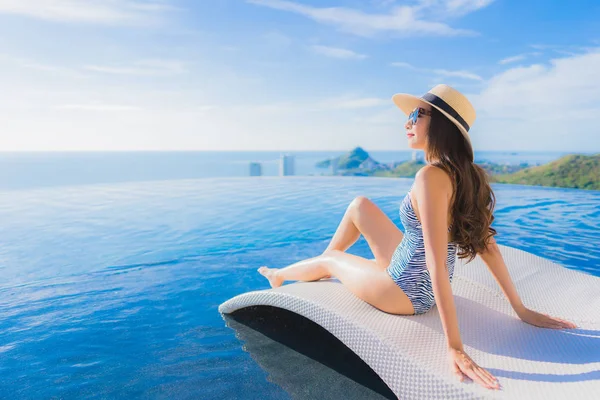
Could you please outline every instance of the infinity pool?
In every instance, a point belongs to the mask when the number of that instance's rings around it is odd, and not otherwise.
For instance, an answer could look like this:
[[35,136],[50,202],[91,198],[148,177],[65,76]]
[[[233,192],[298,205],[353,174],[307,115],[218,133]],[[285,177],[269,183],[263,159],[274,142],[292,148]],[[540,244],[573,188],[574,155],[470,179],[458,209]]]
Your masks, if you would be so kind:
[[[261,264],[279,268],[323,252],[352,198],[363,194],[377,203],[403,231],[397,207],[414,180],[358,177],[254,177],[250,178],[219,178],[61,187],[0,192],[0,397],[13,399],[50,398],[257,398],[272,399],[311,398],[311,392],[293,390],[327,385],[343,398],[345,390],[360,391],[362,398],[385,398],[381,393],[324,366],[323,361],[305,360],[282,344],[286,341],[249,329],[236,332],[217,311],[218,304],[242,292],[269,288],[267,280],[255,271]],[[594,191],[495,184],[497,202],[494,225],[499,243],[528,251],[585,273],[600,277],[600,192]],[[270,354],[268,369],[265,359],[254,359],[244,340],[250,335],[259,336],[260,354]],[[366,242],[362,238],[348,251],[366,257],[372,257]]]

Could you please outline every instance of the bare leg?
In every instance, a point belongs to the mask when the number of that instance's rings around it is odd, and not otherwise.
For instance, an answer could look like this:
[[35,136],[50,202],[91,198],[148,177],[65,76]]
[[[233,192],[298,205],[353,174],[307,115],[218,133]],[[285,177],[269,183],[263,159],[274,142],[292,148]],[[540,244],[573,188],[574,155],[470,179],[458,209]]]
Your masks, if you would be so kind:
[[318,280],[323,274],[330,274],[335,277],[356,296],[377,308],[388,313],[409,315],[414,313],[414,309],[409,299],[403,291],[375,261],[337,250],[333,250],[325,256],[318,256],[301,261],[281,269],[263,267],[259,268],[259,272],[268,278],[273,287],[278,287],[286,280],[300,280],[309,281]]
[[360,237],[361,233],[354,222],[354,216],[356,212],[356,201],[352,201],[348,207],[336,231],[329,244],[323,253],[324,253],[330,250],[336,250],[345,251],[353,245]]
[[[352,246],[360,237],[361,233],[355,223],[353,218],[356,212],[356,201],[352,201],[348,207],[335,233],[326,249],[323,251],[322,255],[331,250],[339,250],[343,252]],[[326,275],[321,278],[330,278],[330,275]]]
[[382,270],[390,264],[393,254],[404,237],[403,233],[387,215],[372,201],[364,196],[357,196],[350,204],[331,241],[323,254],[339,251],[344,252],[356,242],[362,234],[367,242],[371,251],[375,257],[377,263]]
[[393,253],[403,238],[403,234],[391,220],[371,201],[363,196],[358,196],[349,205],[335,233],[327,247],[320,256],[304,260],[280,270],[273,268],[261,267],[257,271],[269,279],[272,287],[278,287],[286,280],[297,280],[312,281],[331,277],[330,272],[322,270],[317,264],[323,264],[332,253],[344,252],[358,240],[361,234],[364,235],[374,255],[378,266],[382,269],[389,265]]
[[326,263],[327,256],[322,255],[300,261],[281,269],[275,268],[269,268],[265,266],[260,267],[257,271],[267,278],[273,288],[281,286],[282,283],[287,280],[314,281],[318,280],[329,275]]

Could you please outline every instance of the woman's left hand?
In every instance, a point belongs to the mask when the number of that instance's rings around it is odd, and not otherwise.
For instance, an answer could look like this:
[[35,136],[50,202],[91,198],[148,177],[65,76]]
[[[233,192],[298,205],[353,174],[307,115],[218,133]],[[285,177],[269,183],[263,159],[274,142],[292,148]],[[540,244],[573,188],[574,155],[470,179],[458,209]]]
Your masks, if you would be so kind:
[[535,311],[526,308],[521,312],[519,314],[520,319],[529,324],[540,327],[544,328],[559,329],[568,329],[577,328],[576,324],[559,318],[549,316],[548,314],[539,313]]

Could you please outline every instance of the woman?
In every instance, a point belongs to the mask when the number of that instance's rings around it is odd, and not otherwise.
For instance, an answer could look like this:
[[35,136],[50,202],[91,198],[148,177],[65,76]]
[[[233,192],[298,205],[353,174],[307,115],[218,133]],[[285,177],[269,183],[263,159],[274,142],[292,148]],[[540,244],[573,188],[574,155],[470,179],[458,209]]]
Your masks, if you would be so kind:
[[[277,287],[287,280],[312,281],[334,276],[359,298],[385,312],[403,315],[423,314],[437,304],[446,338],[450,366],[459,380],[463,381],[465,375],[487,388],[500,389],[497,379],[474,362],[464,351],[459,332],[451,285],[456,257],[473,259],[478,253],[500,286],[516,313],[523,321],[536,326],[550,328],[576,328],[573,323],[528,309],[521,302],[493,236],[497,233],[492,227],[495,198],[485,171],[474,163],[474,156],[468,132],[475,118],[475,111],[466,97],[448,85],[438,85],[421,97],[404,94],[393,95],[393,102],[409,117],[405,127],[410,148],[424,150],[428,164],[418,171],[411,189],[400,204],[400,216],[407,236],[369,199],[359,196],[352,201],[327,248],[321,255],[301,261],[281,269],[262,267],[257,270],[268,279],[272,287]],[[375,258],[371,260],[344,252],[363,234]]]

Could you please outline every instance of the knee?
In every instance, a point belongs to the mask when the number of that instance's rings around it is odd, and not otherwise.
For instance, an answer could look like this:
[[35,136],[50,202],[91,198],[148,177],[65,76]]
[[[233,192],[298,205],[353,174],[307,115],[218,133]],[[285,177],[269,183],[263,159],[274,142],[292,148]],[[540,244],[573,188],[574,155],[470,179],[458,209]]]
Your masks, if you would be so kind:
[[323,259],[323,261],[327,262],[329,261],[338,254],[342,252],[341,250],[333,249],[326,249],[321,255],[321,256]]
[[320,265],[323,270],[329,277],[333,276],[337,276],[337,272],[335,267],[336,263],[335,261],[339,254],[343,253],[341,250],[334,249],[330,250],[326,250],[320,255],[321,261]]
[[352,201],[350,206],[355,210],[359,212],[362,210],[371,203],[371,200],[364,196],[357,196]]

